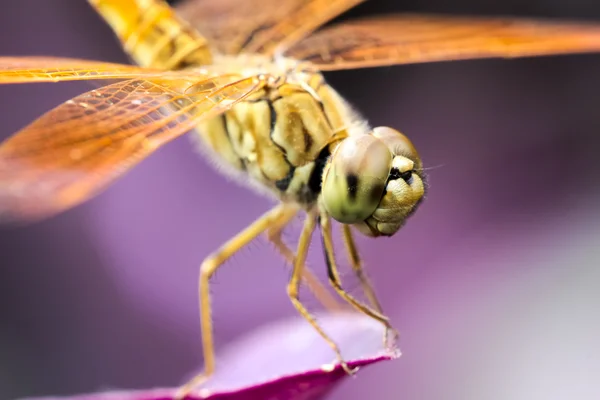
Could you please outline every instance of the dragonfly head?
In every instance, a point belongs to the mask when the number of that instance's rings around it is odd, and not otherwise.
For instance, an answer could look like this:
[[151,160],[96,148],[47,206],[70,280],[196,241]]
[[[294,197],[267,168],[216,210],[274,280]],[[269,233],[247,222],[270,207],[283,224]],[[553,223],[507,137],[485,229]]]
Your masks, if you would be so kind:
[[390,236],[397,232],[409,216],[414,212],[424,196],[425,187],[421,161],[417,152],[410,140],[398,131],[387,127],[376,127],[370,134],[351,136],[346,138],[337,146],[324,169],[321,199],[326,210],[334,219],[342,223],[354,225],[359,231],[368,236]]

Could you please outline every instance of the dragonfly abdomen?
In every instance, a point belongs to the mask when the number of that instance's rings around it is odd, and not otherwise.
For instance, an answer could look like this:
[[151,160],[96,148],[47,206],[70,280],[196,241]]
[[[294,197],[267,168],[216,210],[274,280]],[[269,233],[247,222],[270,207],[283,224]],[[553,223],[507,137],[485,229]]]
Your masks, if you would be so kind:
[[185,21],[179,17],[165,1],[133,0],[90,0],[90,2],[104,18],[115,32],[127,53],[133,58],[138,65],[155,68],[174,70],[182,69],[190,66],[205,65],[212,61],[212,55],[206,39]]

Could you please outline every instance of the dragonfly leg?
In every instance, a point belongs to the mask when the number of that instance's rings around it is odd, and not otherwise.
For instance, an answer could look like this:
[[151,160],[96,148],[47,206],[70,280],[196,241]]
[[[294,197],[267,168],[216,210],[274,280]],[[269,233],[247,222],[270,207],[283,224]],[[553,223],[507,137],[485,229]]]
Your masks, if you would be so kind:
[[342,230],[344,241],[351,265],[352,269],[359,280],[361,286],[371,306],[380,313],[383,314],[382,307],[368,278],[364,271],[358,251],[350,226],[342,223]]
[[[343,289],[341,279],[337,267],[334,250],[331,229],[331,219],[327,214],[322,213],[320,219],[320,224],[326,261],[330,283],[338,294],[351,305],[361,312],[373,318],[382,323],[385,327],[384,343],[388,348],[395,348],[398,333],[391,325],[388,318],[382,313],[380,305],[375,296],[373,291],[364,274],[361,267],[351,234],[347,236],[344,231],[344,237],[347,244],[348,248],[355,250],[353,255],[351,251],[351,258],[355,272],[361,279],[361,283],[365,289],[369,301],[373,303],[373,307],[368,306],[358,300]],[[359,261],[355,265],[354,261]]]
[[[342,232],[346,248],[352,268],[359,281],[364,292],[372,307],[381,314],[383,314],[382,307],[368,278],[364,271],[353,234],[349,225],[342,224]],[[394,342],[399,336],[398,331],[390,327],[386,326],[386,330],[384,340],[387,342],[390,336]]]
[[309,312],[299,299],[299,287],[303,274],[303,270],[312,236],[316,226],[316,219],[314,214],[309,212],[305,220],[298,244],[296,256],[294,260],[292,275],[287,287],[288,295],[293,305],[298,311],[311,325],[333,350],[343,369],[349,374],[352,374],[356,371],[351,369],[343,359],[340,349],[337,345],[325,332],[319,325],[313,316]]
[[264,214],[250,225],[227,242],[203,261],[200,268],[199,285],[199,297],[201,328],[204,359],[204,371],[194,377],[187,383],[181,387],[175,397],[176,400],[180,400],[184,398],[189,394],[197,387],[202,384],[214,373],[215,367],[215,356],[214,351],[211,309],[209,287],[209,281],[219,267],[229,258],[235,253],[261,234],[265,232],[274,222],[278,220],[285,209],[285,205],[280,204]]
[[[273,243],[278,251],[290,265],[294,265],[294,253],[283,241],[281,235],[284,228],[299,211],[297,207],[289,206],[283,211],[281,215],[271,226],[267,232],[267,237],[269,241]],[[334,312],[346,309],[323,285],[319,280],[306,265],[304,265],[302,276],[308,287],[320,303],[327,309]]]

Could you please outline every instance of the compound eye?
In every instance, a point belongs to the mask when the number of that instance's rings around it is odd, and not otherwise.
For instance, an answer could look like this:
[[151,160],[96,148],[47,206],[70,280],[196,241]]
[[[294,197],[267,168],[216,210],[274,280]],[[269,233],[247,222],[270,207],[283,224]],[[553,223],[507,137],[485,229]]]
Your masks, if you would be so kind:
[[322,199],[327,212],[335,219],[340,222],[349,224],[361,221],[369,217],[376,209],[384,192],[390,170],[393,157],[387,145],[377,138],[369,135],[347,137],[336,149],[333,153],[324,172],[322,190]]
[[387,127],[377,127],[373,129],[373,135],[387,144],[394,156],[403,156],[413,161],[415,169],[422,169],[422,164],[417,151],[411,141],[404,135],[395,129]]

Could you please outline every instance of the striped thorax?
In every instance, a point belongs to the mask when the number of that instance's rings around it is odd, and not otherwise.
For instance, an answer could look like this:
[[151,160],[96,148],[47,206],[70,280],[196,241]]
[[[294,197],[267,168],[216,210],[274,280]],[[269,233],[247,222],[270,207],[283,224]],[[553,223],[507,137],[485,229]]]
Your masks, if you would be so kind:
[[286,201],[294,201],[309,207],[314,204],[320,191],[322,172],[326,161],[337,142],[348,134],[344,126],[344,119],[335,99],[337,95],[324,81],[320,73],[298,70],[291,74],[292,64],[281,61],[278,66],[259,56],[245,56],[240,66],[239,58],[215,57],[214,67],[239,72],[241,68],[280,78],[268,82],[263,89],[222,115],[199,125],[198,135],[214,154],[219,165],[242,181],[247,181],[246,173],[256,183],[270,190],[278,197]]

